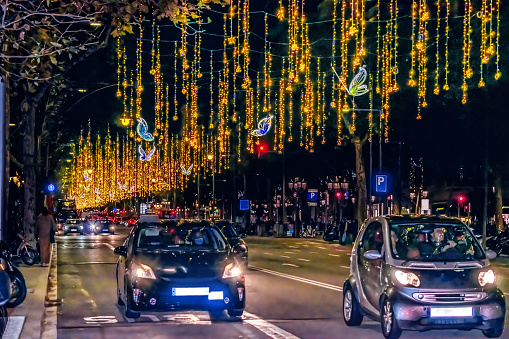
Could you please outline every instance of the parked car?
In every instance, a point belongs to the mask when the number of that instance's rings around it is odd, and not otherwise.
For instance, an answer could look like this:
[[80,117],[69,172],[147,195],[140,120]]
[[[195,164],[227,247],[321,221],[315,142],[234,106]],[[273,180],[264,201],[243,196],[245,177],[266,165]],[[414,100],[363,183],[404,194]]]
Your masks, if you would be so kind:
[[244,267],[248,267],[248,247],[246,243],[242,238],[246,237],[246,233],[239,234],[230,222],[224,220],[220,220],[214,224],[220,229],[227,239],[235,254],[237,259]]
[[115,234],[115,228],[114,226],[108,218],[104,218],[102,219],[98,219],[92,222],[91,223],[91,229],[95,235],[97,235],[103,233],[108,233],[112,235]]
[[219,229],[204,222],[183,222],[179,224],[154,222],[140,223],[131,231],[123,246],[115,248],[114,252],[119,255],[116,268],[117,280],[117,294],[118,304],[123,307],[127,318],[139,318],[140,312],[161,311],[179,309],[198,309],[207,310],[213,313],[220,312],[226,309],[229,315],[233,317],[241,316],[245,307],[245,281],[243,271],[226,239]]
[[504,322],[506,307],[503,293],[497,288],[495,274],[491,268],[489,260],[497,257],[493,251],[484,251],[470,230],[461,221],[451,218],[440,217],[384,216],[370,219],[366,222],[353,246],[351,258],[351,274],[345,282],[343,289],[343,313],[345,323],[349,326],[357,326],[361,324],[364,316],[380,322],[383,335],[387,338],[398,338],[404,330],[424,331],[434,329],[460,329],[465,330],[480,329],[486,337],[494,338],[501,336],[504,330]]

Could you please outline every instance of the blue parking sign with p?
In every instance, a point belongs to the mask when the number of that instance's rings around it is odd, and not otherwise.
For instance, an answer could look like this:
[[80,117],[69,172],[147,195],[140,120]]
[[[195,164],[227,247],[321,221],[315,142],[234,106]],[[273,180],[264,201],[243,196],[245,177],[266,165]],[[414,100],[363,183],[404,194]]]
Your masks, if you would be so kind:
[[376,182],[375,184],[376,190],[374,191],[379,192],[387,192],[387,176],[385,175],[376,175]]
[[308,198],[307,200],[311,202],[315,202],[318,201],[318,191],[316,190],[308,190]]

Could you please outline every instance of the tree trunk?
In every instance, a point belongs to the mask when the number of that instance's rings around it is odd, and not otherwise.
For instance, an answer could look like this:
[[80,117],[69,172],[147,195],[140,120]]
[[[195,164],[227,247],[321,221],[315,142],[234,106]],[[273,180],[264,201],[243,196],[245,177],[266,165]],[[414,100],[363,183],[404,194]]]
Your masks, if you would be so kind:
[[4,211],[4,221],[6,221],[6,228],[2,230],[3,234],[1,235],[1,239],[5,239],[8,231],[9,219],[9,197],[10,175],[10,123],[10,87],[11,89],[9,75],[4,76],[5,84],[5,129],[4,133],[5,137],[5,164],[4,162],[5,169],[5,173],[4,190],[6,211]]
[[502,214],[502,209],[503,203],[502,198],[503,194],[502,189],[502,179],[501,174],[497,171],[494,182],[495,188],[496,202],[496,206],[495,221],[497,229],[499,232],[504,230],[504,224]]
[[27,97],[25,102],[29,106],[24,105],[24,109],[22,111],[24,127],[23,148],[24,194],[24,211],[23,226],[26,238],[28,243],[35,245],[35,217],[36,213],[35,209],[36,203],[36,187],[35,162],[35,118],[38,102],[39,101],[32,97]]
[[365,168],[362,149],[364,142],[358,137],[352,138],[352,143],[354,144],[356,157],[356,169],[357,191],[357,201],[356,218],[360,225],[364,222],[367,216],[367,198],[366,177]]

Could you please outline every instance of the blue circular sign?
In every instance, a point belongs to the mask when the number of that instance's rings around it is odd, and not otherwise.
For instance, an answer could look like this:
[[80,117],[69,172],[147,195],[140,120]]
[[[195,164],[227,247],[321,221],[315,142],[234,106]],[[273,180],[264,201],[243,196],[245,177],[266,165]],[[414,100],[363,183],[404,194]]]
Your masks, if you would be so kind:
[[47,191],[50,192],[54,192],[56,188],[55,185],[51,184],[50,183],[47,187]]

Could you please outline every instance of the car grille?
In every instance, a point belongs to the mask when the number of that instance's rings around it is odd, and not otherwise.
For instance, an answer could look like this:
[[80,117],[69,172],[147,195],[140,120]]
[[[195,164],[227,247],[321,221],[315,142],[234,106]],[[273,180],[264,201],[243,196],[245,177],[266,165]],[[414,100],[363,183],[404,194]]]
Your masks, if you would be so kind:
[[417,300],[422,302],[437,303],[450,303],[473,302],[478,301],[486,298],[486,292],[466,292],[464,293],[413,293],[413,298]]

